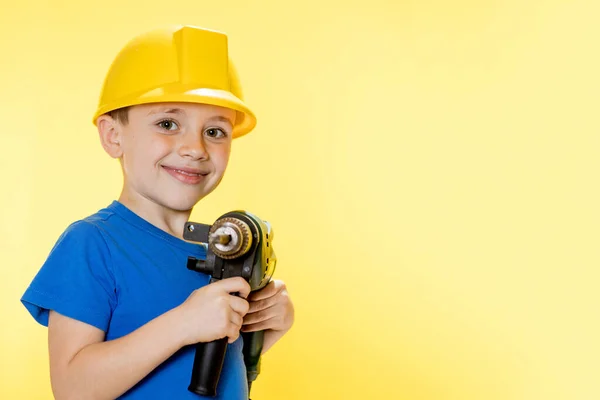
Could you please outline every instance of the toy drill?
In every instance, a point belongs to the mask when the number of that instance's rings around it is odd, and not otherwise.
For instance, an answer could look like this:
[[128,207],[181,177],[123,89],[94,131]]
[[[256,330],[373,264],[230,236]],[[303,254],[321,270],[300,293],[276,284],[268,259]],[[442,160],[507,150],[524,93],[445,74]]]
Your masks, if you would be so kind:
[[[183,235],[185,240],[208,244],[205,261],[188,256],[187,269],[211,275],[211,283],[222,279],[241,276],[249,282],[252,292],[261,289],[269,283],[275,269],[276,257],[272,245],[273,234],[270,224],[245,211],[233,211],[219,217],[212,225],[208,225],[191,222],[186,223]],[[205,396],[215,396],[224,360],[228,339],[227,337],[211,342],[197,344],[189,391]],[[263,346],[264,331],[246,333],[242,331],[244,361],[246,366],[249,392],[252,384],[260,372],[260,358]]]

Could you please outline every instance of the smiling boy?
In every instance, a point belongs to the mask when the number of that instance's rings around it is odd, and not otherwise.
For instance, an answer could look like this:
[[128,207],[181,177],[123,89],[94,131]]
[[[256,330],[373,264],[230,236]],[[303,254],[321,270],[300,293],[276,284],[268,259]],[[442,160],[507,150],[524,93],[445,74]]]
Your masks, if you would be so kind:
[[282,337],[293,325],[294,309],[283,281],[274,281],[260,291],[249,295],[250,287],[242,278],[225,279],[209,285],[208,275],[189,272],[185,267],[188,256],[205,257],[204,247],[182,240],[182,232],[194,206],[216,188],[224,176],[230,155],[232,140],[250,132],[256,124],[254,115],[243,101],[237,77],[228,56],[227,37],[219,32],[188,26],[180,26],[146,33],[129,42],[113,62],[105,81],[99,105],[94,118],[104,150],[122,165],[123,187],[119,198],[102,210],[70,225],[60,237],[21,300],[38,323],[48,326],[51,384],[56,399],[197,399],[202,397],[187,391],[194,357],[194,344],[228,337],[229,344],[217,392],[219,399],[248,399],[247,383],[239,331],[265,330],[264,352]]

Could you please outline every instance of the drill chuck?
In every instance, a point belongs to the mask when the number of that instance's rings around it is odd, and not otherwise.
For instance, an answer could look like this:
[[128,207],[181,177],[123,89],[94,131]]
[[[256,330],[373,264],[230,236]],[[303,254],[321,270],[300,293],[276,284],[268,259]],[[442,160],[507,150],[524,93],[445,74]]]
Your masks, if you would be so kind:
[[209,245],[212,251],[218,256],[224,259],[232,259],[240,257],[245,254],[250,250],[252,243],[252,233],[247,223],[237,218],[226,217],[219,220],[212,226],[209,232]]
[[229,244],[232,240],[233,239],[231,235],[225,234],[215,234],[211,235],[210,240],[214,242],[216,244],[225,245]]

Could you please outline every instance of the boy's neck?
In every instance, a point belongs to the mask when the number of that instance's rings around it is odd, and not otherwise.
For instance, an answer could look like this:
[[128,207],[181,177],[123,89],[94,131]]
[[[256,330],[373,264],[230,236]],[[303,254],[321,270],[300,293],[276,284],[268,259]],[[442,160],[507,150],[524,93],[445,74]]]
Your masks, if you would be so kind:
[[124,189],[119,197],[118,201],[136,214],[153,225],[169,234],[178,238],[183,239],[183,231],[185,224],[189,219],[192,209],[183,211],[170,209],[138,194],[133,195]]

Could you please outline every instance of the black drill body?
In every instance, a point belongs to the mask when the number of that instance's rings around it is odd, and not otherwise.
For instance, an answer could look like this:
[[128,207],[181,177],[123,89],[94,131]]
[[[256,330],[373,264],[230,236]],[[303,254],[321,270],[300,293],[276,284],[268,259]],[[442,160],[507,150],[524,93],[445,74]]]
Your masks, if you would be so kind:
[[[193,257],[188,257],[187,269],[211,275],[210,283],[223,279],[234,277],[243,277],[250,285],[252,291],[260,290],[268,284],[273,274],[276,263],[276,257],[272,245],[273,234],[270,224],[245,211],[233,211],[219,217],[213,225],[208,225],[190,222],[186,223],[183,236],[185,240],[207,244],[206,259],[200,260]],[[222,368],[228,341],[226,337],[212,342],[196,344],[196,351],[189,390],[204,396],[215,396],[217,386]],[[246,366],[249,392],[252,384],[260,372],[260,362],[263,345],[264,331],[246,333],[242,331],[244,361]]]

